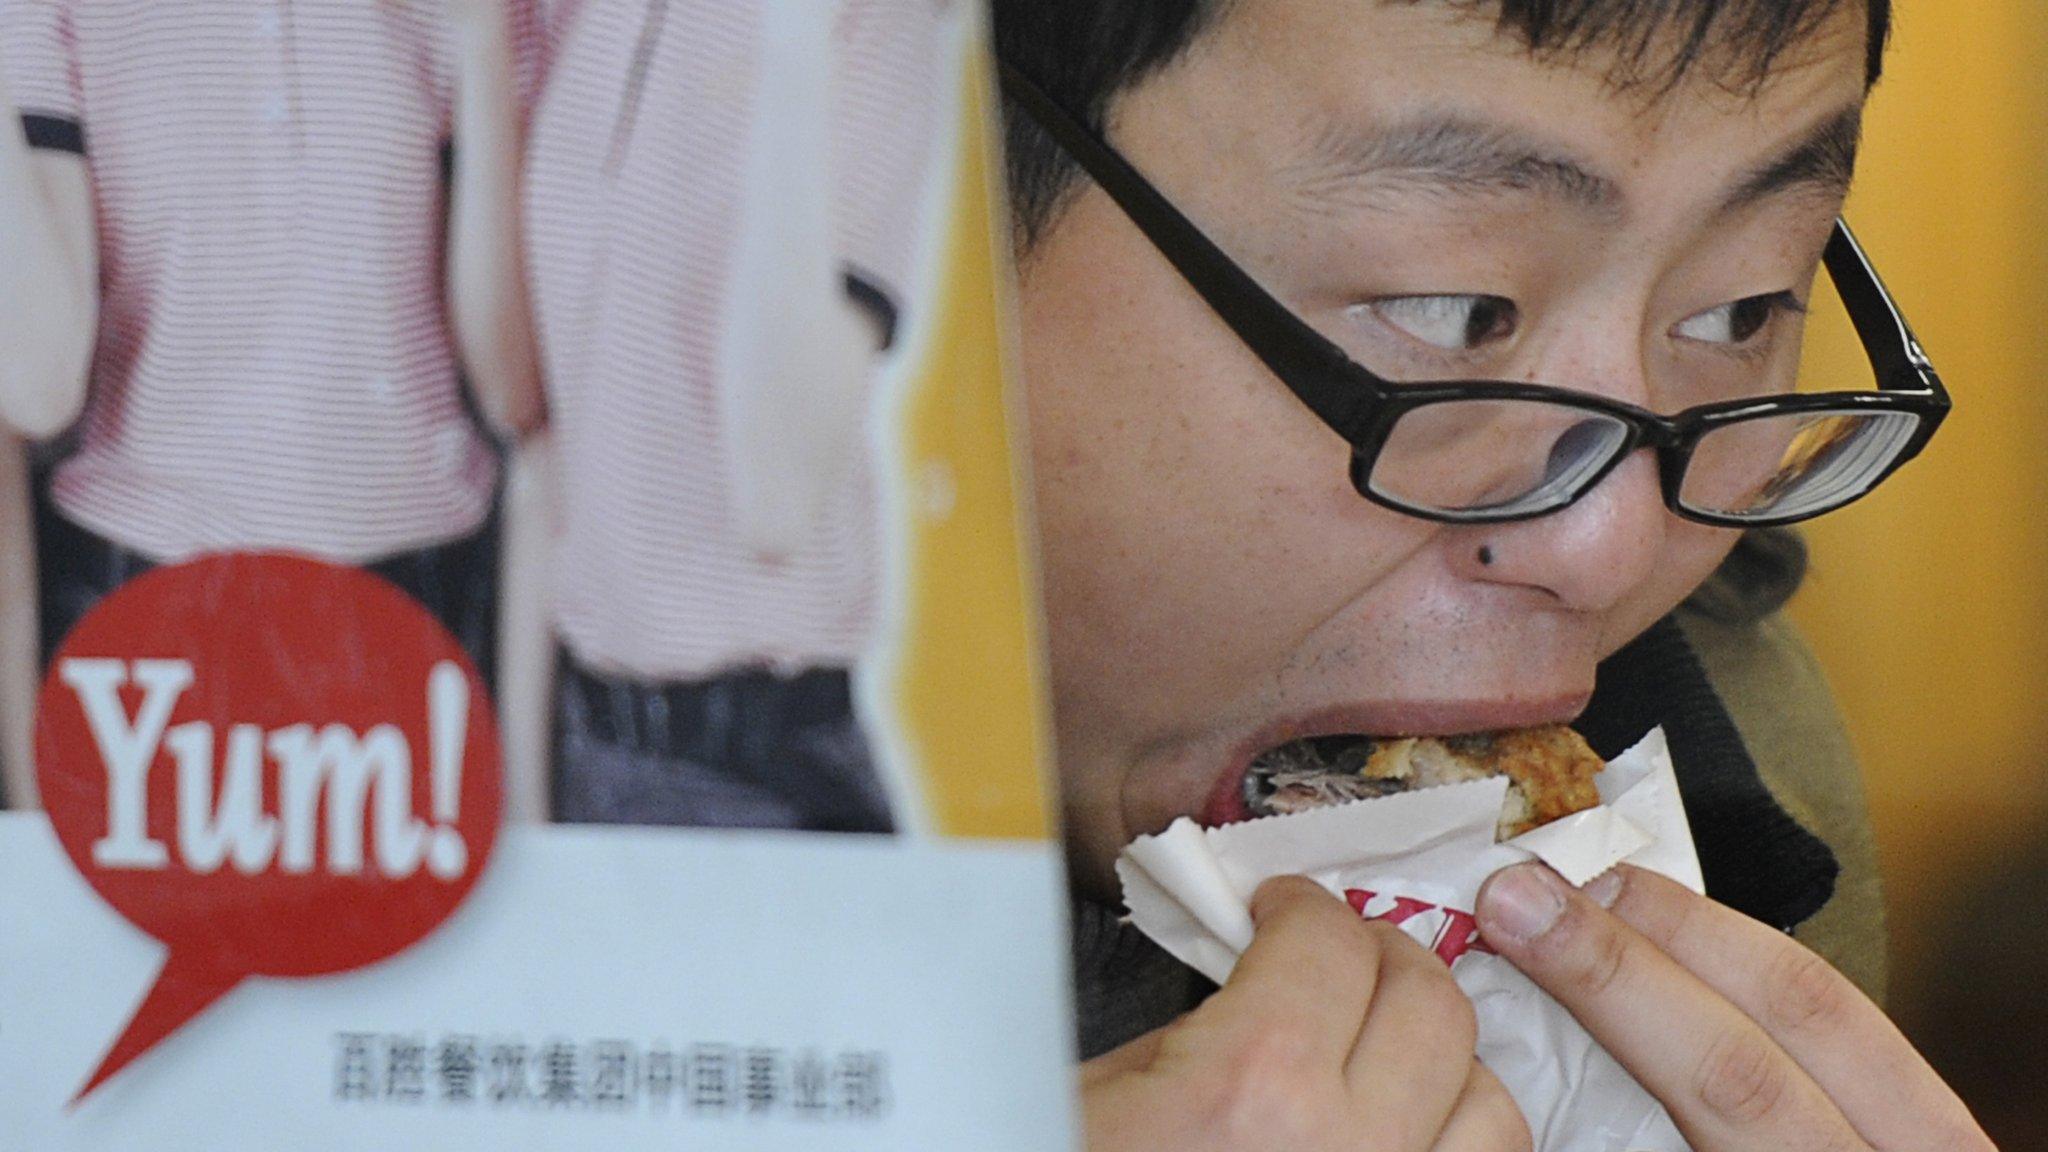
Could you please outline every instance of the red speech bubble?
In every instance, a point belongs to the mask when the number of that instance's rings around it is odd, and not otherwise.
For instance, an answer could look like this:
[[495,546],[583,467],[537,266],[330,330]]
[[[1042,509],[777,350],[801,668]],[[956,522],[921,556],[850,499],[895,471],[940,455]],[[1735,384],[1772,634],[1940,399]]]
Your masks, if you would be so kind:
[[62,643],[43,683],[36,723],[38,781],[57,836],[83,877],[118,913],[170,949],[156,980],[73,1104],[250,976],[310,977],[350,971],[388,958],[424,938],[462,903],[490,856],[502,812],[499,744],[487,692],[459,644],[435,618],[394,585],[360,570],[283,554],[224,554],[145,573],[108,596]]

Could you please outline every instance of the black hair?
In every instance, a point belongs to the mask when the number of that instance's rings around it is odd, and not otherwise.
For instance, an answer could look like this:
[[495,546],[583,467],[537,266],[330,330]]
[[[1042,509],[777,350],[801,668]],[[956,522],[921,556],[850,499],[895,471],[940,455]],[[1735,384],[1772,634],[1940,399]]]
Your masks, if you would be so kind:
[[[1667,89],[1701,66],[1734,87],[1754,87],[1767,77],[1778,58],[1849,0],[1434,0],[1477,11],[1493,10],[1500,32],[1516,37],[1541,58],[1567,57],[1598,48],[1615,53],[1614,83],[1623,88]],[[1113,98],[1177,59],[1224,15],[1232,0],[993,0],[997,55],[1030,76],[1050,95],[1100,131]],[[1005,102],[1007,165],[1018,248],[1028,251],[1056,217],[1079,174],[1069,158],[1019,110]],[[1868,19],[1868,82],[1877,80],[1890,28],[1891,0],[1864,0]]]

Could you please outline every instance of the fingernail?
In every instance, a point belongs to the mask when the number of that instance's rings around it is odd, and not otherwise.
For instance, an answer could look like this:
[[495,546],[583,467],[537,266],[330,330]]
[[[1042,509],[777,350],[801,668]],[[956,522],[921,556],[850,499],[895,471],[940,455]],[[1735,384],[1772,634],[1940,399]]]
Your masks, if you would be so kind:
[[1505,937],[1513,942],[1526,943],[1547,932],[1557,921],[1565,909],[1566,901],[1561,881],[1540,864],[1523,864],[1498,872],[1486,888],[1479,913],[1483,933],[1491,938]]
[[1604,908],[1611,908],[1620,895],[1625,883],[1623,876],[1619,869],[1611,869],[1583,886],[1582,893]]

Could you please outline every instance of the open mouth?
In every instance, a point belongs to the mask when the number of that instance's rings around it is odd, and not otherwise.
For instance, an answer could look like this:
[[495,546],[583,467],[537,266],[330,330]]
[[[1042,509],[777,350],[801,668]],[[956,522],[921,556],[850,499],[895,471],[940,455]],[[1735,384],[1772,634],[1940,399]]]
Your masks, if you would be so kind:
[[1376,737],[1358,734],[1323,735],[1292,740],[1256,756],[1242,780],[1242,798],[1248,812],[1256,816],[1284,814],[1361,799],[1374,798],[1441,783],[1453,783],[1489,775],[1477,769],[1475,763],[1492,751],[1495,742],[1491,732],[1438,739]]
[[1600,802],[1593,778],[1605,766],[1577,733],[1562,725],[1429,737],[1386,737],[1357,734],[1318,735],[1291,740],[1254,755],[1227,813],[1236,820],[1288,814],[1359,800],[1503,775],[1511,781],[1497,831],[1502,840]]

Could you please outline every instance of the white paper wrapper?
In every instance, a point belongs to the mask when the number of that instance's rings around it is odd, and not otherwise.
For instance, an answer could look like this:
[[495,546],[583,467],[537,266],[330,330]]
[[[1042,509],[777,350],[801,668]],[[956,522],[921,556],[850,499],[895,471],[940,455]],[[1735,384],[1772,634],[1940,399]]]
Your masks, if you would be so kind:
[[1663,734],[1659,729],[1609,764],[1597,781],[1603,804],[1499,845],[1493,841],[1507,782],[1500,777],[1204,830],[1187,819],[1127,847],[1117,864],[1131,921],[1169,952],[1221,984],[1253,936],[1248,903],[1259,882],[1280,874],[1305,874],[1371,916],[1386,918],[1451,962],[1454,977],[1475,1005],[1479,1023],[1478,1055],[1511,1092],[1528,1120],[1539,1152],[1686,1152],[1687,1147],[1664,1109],[1559,1005],[1506,961],[1475,946],[1471,912],[1483,880],[1501,867],[1539,857],[1574,884],[1583,884],[1622,862],[1661,873],[1701,892],[1704,884]]

